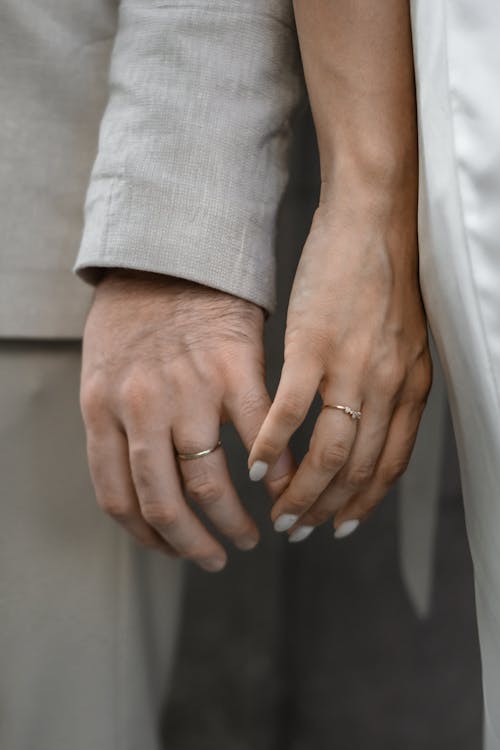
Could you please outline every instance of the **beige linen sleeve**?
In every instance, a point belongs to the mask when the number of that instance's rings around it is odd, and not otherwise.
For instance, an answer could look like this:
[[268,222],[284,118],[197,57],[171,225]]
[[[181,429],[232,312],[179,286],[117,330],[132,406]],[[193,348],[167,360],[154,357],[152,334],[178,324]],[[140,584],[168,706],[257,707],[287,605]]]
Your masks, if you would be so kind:
[[276,306],[274,245],[276,214],[288,177],[288,148],[291,137],[290,118],[306,97],[291,3],[287,0],[198,0],[188,2],[153,0],[122,0],[109,74],[109,98],[100,127],[98,150],[87,191],[83,237],[73,271],[90,284],[96,284],[106,267],[122,267],[157,272],[185,278],[240,296],[262,306],[268,316]]

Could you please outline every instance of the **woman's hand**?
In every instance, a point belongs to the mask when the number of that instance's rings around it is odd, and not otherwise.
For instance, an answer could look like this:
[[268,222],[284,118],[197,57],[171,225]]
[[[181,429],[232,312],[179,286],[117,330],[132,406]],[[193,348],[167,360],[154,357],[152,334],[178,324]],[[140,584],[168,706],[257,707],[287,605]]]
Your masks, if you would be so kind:
[[385,199],[357,187],[350,190],[344,181],[343,187],[323,186],[330,198],[317,208],[296,274],[288,307],[284,364],[276,396],[249,454],[249,468],[256,462],[250,477],[261,478],[267,466],[271,468],[306,415],[317,390],[325,404],[343,404],[363,412],[359,421],[334,408],[323,408],[317,420],[307,452],[296,474],[271,510],[276,531],[290,530],[290,541],[301,541],[317,526],[335,514],[334,525],[338,537],[350,532],[376,505],[407,466],[432,380],[432,364],[428,347],[426,322],[419,288],[414,203],[403,190],[399,196],[387,190]]
[[294,11],[308,91],[319,146],[322,187],[319,206],[297,270],[288,311],[283,372],[273,404],[252,447],[249,459],[251,479],[264,476],[305,416],[317,389],[326,405],[342,404],[363,412],[359,422],[336,408],[322,408],[302,464],[272,510],[277,531],[291,530],[291,540],[302,540],[320,523],[335,513],[336,536],[349,534],[385,494],[391,484],[406,468],[431,383],[432,371],[424,312],[419,287],[416,219],[418,175],[417,128],[409,4],[403,0],[387,0],[382,4],[366,0],[294,0]]

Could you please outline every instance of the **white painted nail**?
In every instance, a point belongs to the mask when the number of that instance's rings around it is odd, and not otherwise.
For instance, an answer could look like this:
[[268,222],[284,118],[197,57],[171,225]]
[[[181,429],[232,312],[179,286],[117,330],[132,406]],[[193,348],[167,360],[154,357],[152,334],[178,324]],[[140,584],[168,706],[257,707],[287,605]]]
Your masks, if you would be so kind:
[[250,468],[249,473],[249,478],[253,481],[259,481],[265,476],[268,469],[268,464],[265,462],[260,460],[256,460]]
[[289,542],[299,542],[304,540],[311,534],[315,527],[313,526],[298,526],[292,533],[289,537]]
[[359,524],[359,520],[355,519],[351,519],[353,520],[349,520],[342,522],[335,532],[334,537],[337,538],[342,538],[347,536],[356,530]]
[[274,530],[277,532],[282,532],[286,531],[292,527],[296,522],[300,516],[293,514],[284,514],[279,516],[274,523]]

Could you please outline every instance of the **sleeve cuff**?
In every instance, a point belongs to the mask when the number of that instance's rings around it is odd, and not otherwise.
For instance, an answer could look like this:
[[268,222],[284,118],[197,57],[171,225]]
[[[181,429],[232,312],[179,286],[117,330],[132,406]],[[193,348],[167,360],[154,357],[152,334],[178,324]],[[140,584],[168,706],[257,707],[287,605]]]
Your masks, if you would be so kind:
[[288,151],[291,138],[291,114],[304,97],[305,88],[295,28],[282,20],[290,13],[290,0],[261,1],[255,6],[236,0],[229,11],[226,3],[173,4],[124,2],[120,7],[119,28],[111,59],[109,100],[100,127],[98,152],[87,192],[83,238],[73,271],[90,284],[97,283],[103,267],[121,267],[162,273],[193,280],[260,304],[269,316],[276,308],[274,248],[278,207],[288,178]]

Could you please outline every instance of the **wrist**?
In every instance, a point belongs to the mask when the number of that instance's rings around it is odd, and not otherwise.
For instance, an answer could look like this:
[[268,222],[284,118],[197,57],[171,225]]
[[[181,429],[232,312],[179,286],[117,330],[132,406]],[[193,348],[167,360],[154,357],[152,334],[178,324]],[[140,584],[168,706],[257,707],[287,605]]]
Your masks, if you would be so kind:
[[371,258],[378,257],[383,262],[383,258],[388,259],[395,274],[400,280],[406,278],[414,281],[417,271],[418,248],[417,225],[417,181],[413,173],[398,191],[387,185],[376,189],[360,180],[359,175],[354,178],[344,174],[333,177],[331,182],[322,182],[320,201],[314,213],[310,232],[318,237],[327,238],[326,245],[332,250],[339,246],[351,246],[354,252],[367,250]]
[[[418,181],[418,149],[410,144],[405,147],[392,144],[369,143],[362,145],[358,144],[355,148],[320,149],[320,162],[322,189],[326,191],[329,186],[341,183],[354,190],[361,195],[378,195],[382,198],[388,198],[402,190],[415,189]],[[325,199],[329,192],[324,192]]]
[[380,151],[369,156],[342,152],[329,166],[321,165],[321,185],[318,210],[320,216],[327,216],[333,212],[355,216],[362,220],[389,221],[397,217],[402,218],[410,224],[416,223],[418,195],[418,162],[415,154],[407,154],[397,157],[393,154]]

